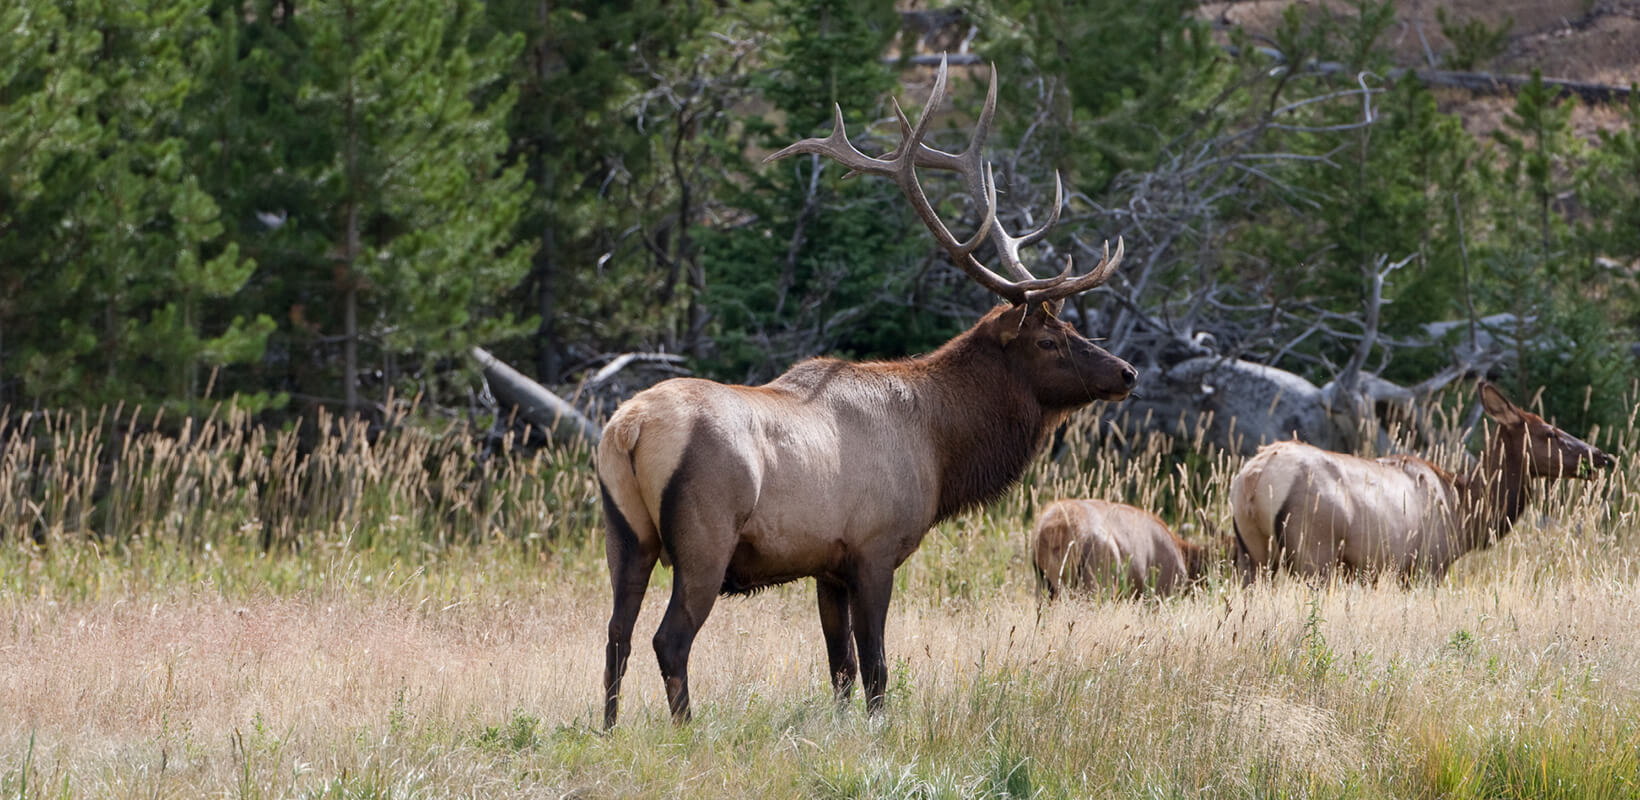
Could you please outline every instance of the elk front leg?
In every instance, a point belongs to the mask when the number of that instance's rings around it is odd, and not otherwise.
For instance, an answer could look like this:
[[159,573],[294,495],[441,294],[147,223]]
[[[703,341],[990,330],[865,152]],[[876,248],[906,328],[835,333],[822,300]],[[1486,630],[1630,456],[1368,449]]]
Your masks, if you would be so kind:
[[850,598],[851,621],[858,650],[860,670],[869,713],[876,714],[883,710],[886,696],[887,674],[884,634],[888,606],[892,590],[893,576],[892,569],[862,570],[852,587]]
[[848,587],[843,583],[823,578],[817,578],[817,587],[819,614],[828,656],[830,678],[834,691],[834,697],[839,708],[845,707],[851,696],[858,670],[854,641],[851,634]]

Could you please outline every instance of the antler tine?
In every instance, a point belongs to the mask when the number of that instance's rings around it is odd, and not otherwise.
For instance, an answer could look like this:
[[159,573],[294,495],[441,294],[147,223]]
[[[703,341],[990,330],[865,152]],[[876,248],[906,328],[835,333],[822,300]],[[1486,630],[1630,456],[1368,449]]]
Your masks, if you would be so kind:
[[764,164],[797,154],[812,154],[826,156],[848,168],[854,173],[892,175],[898,166],[894,161],[875,158],[866,155],[853,146],[846,133],[843,115],[840,105],[834,104],[834,122],[832,131],[827,137],[804,139],[765,157]]
[[[958,242],[934,209],[916,178],[912,159],[902,157],[891,176],[911,203],[915,212],[957,264],[971,262],[989,276],[1005,284],[1000,277],[996,276],[973,259],[972,254],[985,240],[996,224],[995,216],[996,196],[994,183],[988,183],[986,212],[978,228],[967,242]],[[994,291],[1001,291],[970,270],[969,274]]]
[[851,170],[849,176],[862,173],[882,175],[892,178],[911,203],[914,210],[952,259],[972,278],[990,290],[1016,302],[1024,293],[1008,281],[980,264],[972,255],[994,230],[996,201],[994,181],[980,179],[986,209],[978,228],[968,241],[959,242],[932,207],[915,175],[916,158],[910,155],[928,148],[922,144],[935,110],[942,104],[947,88],[947,69],[943,61],[927,104],[915,125],[911,125],[896,99],[893,106],[902,126],[902,139],[899,145],[884,158],[865,156],[848,141],[840,107],[834,106],[834,125],[831,134],[824,139],[806,139],[785,148],[766,158],[765,163],[796,153],[812,153],[829,157]]
[[966,152],[979,153],[982,149],[991,129],[995,111],[997,98],[997,70],[993,61],[990,65],[987,95],[985,102],[970,138]]
[[981,181],[986,188],[986,210],[978,229],[968,241],[959,243],[932,207],[915,174],[916,154],[925,147],[922,143],[934,113],[943,102],[947,87],[947,68],[944,57],[928,100],[916,124],[905,130],[906,117],[896,98],[894,104],[896,113],[902,124],[902,142],[893,152],[889,162],[894,166],[891,175],[916,212],[954,261],[960,264],[970,262],[979,268],[978,272],[965,266],[965,271],[987,288],[1002,293],[1007,283],[973,259],[972,254],[995,228],[995,183]]
[[[925,144],[917,150],[917,166],[957,172],[965,179],[966,189],[970,197],[978,197],[984,194],[984,174],[983,147],[989,133],[994,115],[997,92],[996,87],[996,71],[993,63],[991,67],[991,77],[985,104],[965,150],[958,154],[949,153]],[[940,76],[943,81],[945,60],[943,56]],[[900,121],[905,125],[903,114]]]
[[[1002,277],[979,262],[971,253],[999,226],[995,214],[997,202],[995,182],[991,178],[987,164],[987,173],[982,180],[985,190],[985,211],[979,228],[968,242],[963,244],[960,250],[947,247],[954,264],[987,289],[1016,304],[1022,302],[1029,287]],[[912,200],[920,216],[927,209],[925,220],[932,218],[932,222],[927,223],[931,229],[938,225],[937,237],[944,229],[944,224],[934,217],[920,186],[913,180],[909,188],[902,182],[901,187]],[[946,231],[943,236],[949,238],[950,234]],[[905,171],[911,173],[909,165]]]
[[[995,64],[992,64],[987,97],[966,148],[961,153],[952,154],[927,145],[920,148],[917,157],[919,166],[941,169],[960,173],[967,180],[970,196],[977,196],[983,192],[979,183],[983,161],[983,148],[990,131],[994,117],[997,93]],[[942,57],[940,80],[944,77],[944,57]],[[902,113],[901,118],[902,126],[908,125]]]
[[1021,246],[1028,246],[1041,240],[1050,228],[1057,224],[1064,202],[1063,188],[1060,173],[1056,170],[1054,174],[1055,186],[1054,200],[1047,220],[1037,228],[1018,237],[1018,241]]
[[1124,240],[1119,236],[1115,254],[1111,255],[1108,240],[1104,243],[1102,260],[1087,273],[1074,279],[1069,277],[1073,268],[1071,259],[1067,258],[1066,270],[1056,278],[1045,282],[1051,285],[1027,291],[1025,295],[1025,303],[1060,300],[1092,289],[1106,282],[1119,266],[1125,253]]

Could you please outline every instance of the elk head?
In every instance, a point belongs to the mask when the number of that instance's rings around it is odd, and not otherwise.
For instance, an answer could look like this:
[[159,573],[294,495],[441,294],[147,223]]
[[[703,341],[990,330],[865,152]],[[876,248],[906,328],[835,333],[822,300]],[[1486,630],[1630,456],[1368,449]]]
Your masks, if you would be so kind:
[[[834,106],[834,125],[828,137],[801,140],[765,158],[765,163],[800,153],[827,157],[850,169],[845,178],[860,174],[880,175],[892,179],[955,265],[975,281],[1010,304],[993,310],[976,326],[975,334],[999,346],[1011,369],[1025,381],[1046,408],[1071,409],[1095,400],[1124,400],[1137,382],[1137,373],[1131,365],[1094,344],[1058,316],[1066,299],[1101,285],[1115,272],[1124,254],[1120,238],[1113,256],[1107,243],[1100,263],[1078,276],[1069,258],[1062,273],[1050,278],[1038,278],[1023,264],[1019,248],[1040,241],[1057,221],[1064,200],[1062,184],[1056,172],[1054,202],[1048,218],[1041,226],[1020,236],[1009,235],[996,218],[996,184],[989,164],[983,161],[983,145],[992,124],[997,96],[996,71],[992,65],[987,98],[966,149],[958,155],[939,150],[923,143],[933,113],[945,99],[948,69],[943,58],[932,91],[920,119],[913,126],[895,101],[902,137],[893,151],[880,158],[863,155],[848,139],[840,107]],[[917,179],[917,166],[959,172],[966,184],[968,196],[985,204],[978,230],[966,241],[959,241],[939,218]],[[999,261],[1014,278],[1004,277],[981,263],[973,253],[988,240],[993,244]]]
[[1041,302],[999,307],[985,317],[977,327],[977,335],[996,342],[1010,368],[1033,392],[1046,409],[1069,409],[1079,407],[1093,400],[1119,401],[1127,396],[1137,382],[1137,374],[1133,367],[1083,336],[1070,324],[1058,318],[1054,303]]
[[1520,453],[1528,475],[1535,477],[1592,479],[1594,469],[1606,469],[1615,465],[1615,459],[1589,444],[1550,424],[1537,415],[1516,407],[1489,383],[1481,382],[1479,390],[1482,409],[1501,428],[1494,440],[1504,448]]

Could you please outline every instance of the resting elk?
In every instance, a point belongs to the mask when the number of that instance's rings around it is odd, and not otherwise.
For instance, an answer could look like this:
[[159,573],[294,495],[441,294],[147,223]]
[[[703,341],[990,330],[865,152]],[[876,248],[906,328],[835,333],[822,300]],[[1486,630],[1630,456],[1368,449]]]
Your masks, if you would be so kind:
[[1405,580],[1423,571],[1439,579],[1457,558],[1506,534],[1531,497],[1531,478],[1590,477],[1592,470],[1610,468],[1613,458],[1510,403],[1498,390],[1483,381],[1478,388],[1482,409],[1495,424],[1479,461],[1467,474],[1453,475],[1419,458],[1397,455],[1372,460],[1326,451],[1293,441],[1264,446],[1233,478],[1230,490],[1237,545],[1249,567],[1247,578],[1260,566],[1273,570],[1282,562],[1295,573],[1326,578],[1335,570],[1366,575],[1395,571]]
[[1206,547],[1181,539],[1156,515],[1133,506],[1093,499],[1067,499],[1051,503],[1039,516],[1033,537],[1032,557],[1040,583],[1052,601],[1065,589],[1125,591],[1130,596],[1139,597],[1150,591],[1164,597],[1189,586],[1204,574],[1209,555]]
[[[616,723],[620,686],[631,653],[630,637],[656,559],[673,567],[672,595],[653,642],[671,713],[678,723],[690,718],[688,664],[692,643],[720,594],[740,594],[810,576],[816,579],[820,620],[836,701],[845,703],[860,672],[870,711],[881,710],[887,682],[883,635],[894,572],[917,548],[932,524],[994,499],[1016,480],[1052,430],[1074,410],[1096,400],[1121,401],[1138,381],[1133,366],[1101,349],[1057,317],[1065,298],[1101,285],[1121,262],[1122,245],[1085,273],[1035,279],[1019,259],[1019,246],[1039,240],[1056,219],[1062,195],[1044,226],[1018,238],[1005,233],[995,217],[996,188],[980,152],[995,109],[996,76],[965,152],[954,155],[923,144],[930,117],[945,96],[946,72],[942,64],[926,109],[913,128],[901,113],[902,142],[882,159],[861,154],[846,138],[840,107],[828,138],[802,140],[768,158],[817,153],[857,173],[891,177],[957,267],[1006,301],[933,353],[900,361],[853,363],[827,358],[807,359],[763,387],[735,386],[688,378],[666,380],[625,402],[605,427],[596,458],[606,518],[606,551],[614,598],[606,652],[606,727]],[[960,243],[941,222],[918,183],[915,167],[957,170],[986,206],[977,233]],[[979,263],[975,251],[988,237],[1012,280]]]

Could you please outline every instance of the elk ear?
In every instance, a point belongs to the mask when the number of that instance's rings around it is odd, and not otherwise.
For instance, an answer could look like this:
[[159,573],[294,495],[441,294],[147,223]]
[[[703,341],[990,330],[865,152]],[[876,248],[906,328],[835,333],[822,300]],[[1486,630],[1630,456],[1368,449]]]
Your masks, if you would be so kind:
[[997,318],[997,324],[999,328],[999,340],[1004,347],[1008,346],[1023,330],[1030,307],[1024,304],[1014,306]]
[[1520,424],[1523,420],[1517,408],[1489,383],[1481,382],[1479,389],[1480,400],[1484,411],[1489,417],[1501,424],[1508,425]]

